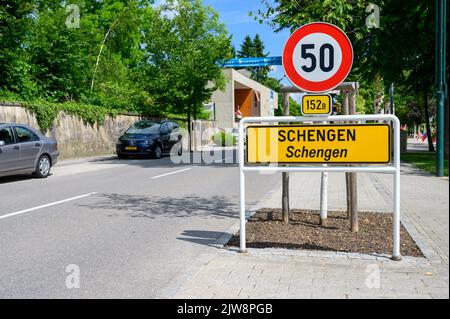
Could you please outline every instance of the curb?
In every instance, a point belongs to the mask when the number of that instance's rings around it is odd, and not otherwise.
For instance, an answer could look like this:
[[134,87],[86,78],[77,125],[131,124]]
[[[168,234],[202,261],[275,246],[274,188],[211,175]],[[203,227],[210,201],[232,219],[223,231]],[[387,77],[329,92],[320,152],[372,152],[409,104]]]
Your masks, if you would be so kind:
[[100,162],[105,161],[112,160],[117,158],[117,156],[112,154],[113,155],[98,156],[82,158],[69,159],[58,161],[58,162],[55,166],[55,167],[64,166],[74,165],[79,164],[93,162]]
[[[157,298],[175,298],[180,289],[182,289],[184,283],[191,278],[202,269],[202,267],[206,265],[220,252],[224,252],[237,253],[238,250],[225,248],[224,246],[229,240],[239,229],[240,225],[239,219],[235,224],[226,230],[224,234],[220,237],[212,244],[208,245],[209,247],[218,249],[215,251],[204,253],[197,257],[186,271],[167,287],[158,294]],[[247,211],[246,216],[247,221],[258,209],[263,207],[264,200],[260,200]],[[281,180],[271,190],[267,192],[263,198],[266,198],[273,195],[281,186]]]
[[[401,222],[403,226],[423,253],[424,257],[418,257],[402,256],[403,259],[414,260],[425,260],[433,264],[449,264],[447,259],[440,257],[436,248],[428,239],[426,234],[410,215],[406,209],[402,208],[401,213],[402,217]],[[273,255],[296,256],[335,257],[339,256],[350,259],[375,260],[385,260],[390,259],[390,255],[377,255],[353,253],[339,253],[331,251],[326,252],[310,250],[292,250],[276,248],[256,249],[251,249],[247,248],[248,252],[255,256],[271,254]],[[209,246],[228,251],[238,252],[240,248],[232,247],[225,247],[225,245],[233,236],[239,232],[240,226],[240,220],[231,227],[214,243]],[[392,194],[390,190],[386,188],[384,184],[373,174],[378,186],[378,190],[383,197],[392,200]],[[265,207],[262,204],[264,200],[261,200],[249,209],[246,214],[246,222],[255,214],[257,210]],[[275,187],[263,196],[263,198],[269,198],[282,186],[279,181]],[[393,213],[383,211],[379,213]],[[414,165],[410,166],[417,169]]]
[[[239,231],[240,227],[240,219],[235,224],[225,231],[225,234],[218,238],[215,243],[210,245],[210,246],[221,249],[226,249],[225,244]],[[260,209],[264,207],[263,203],[267,198],[271,198],[274,194],[276,192],[280,189],[282,183],[280,180],[272,189],[265,194],[262,198],[265,198],[259,201],[248,210],[247,210],[245,218],[246,222]]]

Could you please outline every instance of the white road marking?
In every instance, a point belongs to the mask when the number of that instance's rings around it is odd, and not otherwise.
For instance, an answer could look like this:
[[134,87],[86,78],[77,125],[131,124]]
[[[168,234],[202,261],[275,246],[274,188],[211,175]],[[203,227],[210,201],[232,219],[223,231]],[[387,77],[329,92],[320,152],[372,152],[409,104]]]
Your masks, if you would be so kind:
[[71,201],[87,197],[93,195],[98,194],[95,192],[91,193],[90,193],[74,197],[59,201],[31,208],[23,210],[8,214],[0,216],[0,219],[4,219],[10,217],[22,214],[41,209],[57,205]]
[[222,159],[216,160],[213,162],[216,163],[224,162],[228,159],[233,158],[231,157],[227,157]]
[[156,179],[170,175],[171,175],[182,172],[193,169],[190,167],[191,168],[187,168],[183,169],[168,173],[160,175],[154,176],[153,175],[152,179]]

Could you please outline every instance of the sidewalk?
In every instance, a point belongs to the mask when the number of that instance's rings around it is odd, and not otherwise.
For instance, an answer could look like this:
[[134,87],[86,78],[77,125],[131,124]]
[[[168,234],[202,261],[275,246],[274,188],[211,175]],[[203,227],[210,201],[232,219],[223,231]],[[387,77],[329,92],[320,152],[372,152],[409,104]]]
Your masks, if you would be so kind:
[[[428,142],[427,140],[423,141],[421,140],[423,139],[409,138],[407,140],[407,151],[410,152],[427,152],[429,151]],[[432,144],[436,147],[436,143]]]
[[[449,194],[449,183],[447,179],[433,177],[407,164],[402,165],[401,192],[402,223],[422,250],[426,258],[405,257],[399,262],[392,261],[386,256],[377,256],[329,252],[299,251],[276,249],[249,249],[248,254],[241,254],[232,249],[223,248],[202,257],[203,265],[198,272],[191,276],[177,292],[174,298],[449,298]],[[358,204],[360,210],[392,212],[392,197],[393,177],[389,174],[376,174],[358,173]],[[319,208],[320,174],[291,173],[291,208]],[[345,209],[345,174],[329,174],[329,209]],[[272,196],[263,200],[258,207],[280,207],[281,190],[277,189]]]

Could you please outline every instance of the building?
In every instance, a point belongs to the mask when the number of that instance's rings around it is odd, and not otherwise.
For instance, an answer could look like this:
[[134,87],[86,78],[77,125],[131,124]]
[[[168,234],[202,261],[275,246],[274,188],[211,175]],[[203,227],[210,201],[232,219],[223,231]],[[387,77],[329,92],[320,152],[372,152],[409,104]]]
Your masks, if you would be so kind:
[[239,70],[231,69],[223,69],[223,72],[227,79],[227,83],[224,91],[218,90],[213,93],[211,103],[205,106],[205,108],[211,110],[211,118],[215,120],[219,128],[226,129],[237,127],[239,118],[237,110],[239,110],[243,117],[262,117],[273,116],[276,108],[278,108],[278,94],[262,84],[251,79],[250,74],[247,70]]

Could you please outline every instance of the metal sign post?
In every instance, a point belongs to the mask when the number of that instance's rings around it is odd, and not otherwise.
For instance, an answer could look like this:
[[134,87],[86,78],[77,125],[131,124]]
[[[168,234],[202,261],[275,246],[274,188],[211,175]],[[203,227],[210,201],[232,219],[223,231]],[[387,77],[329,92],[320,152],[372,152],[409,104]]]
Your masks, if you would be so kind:
[[[394,175],[393,236],[393,247],[392,260],[401,260],[400,245],[400,123],[397,117],[393,115],[343,115],[345,116],[311,117],[293,117],[289,116],[277,117],[253,117],[243,118],[239,123],[239,159],[240,183],[240,252],[246,252],[246,239],[245,226],[246,222],[245,195],[245,172],[253,171],[290,172],[357,172],[380,173],[389,173]],[[355,124],[359,121],[384,121],[391,122],[394,134],[393,145],[393,159],[392,164],[378,164],[384,162],[378,158],[377,165],[371,164],[363,164],[359,166],[346,166],[333,164],[326,166],[310,164],[307,166],[265,166],[261,164],[248,164],[245,158],[245,149],[244,138],[246,138],[246,124],[251,123],[280,123],[295,122],[299,123],[308,122],[314,122],[321,123],[325,121],[328,122],[332,121],[337,122],[354,121]],[[316,164],[324,164],[323,161]]]

